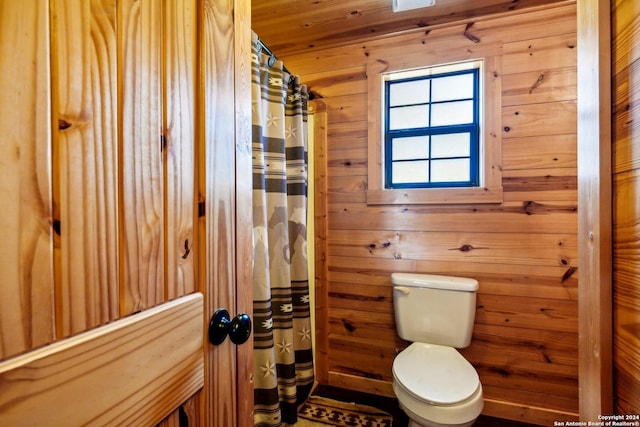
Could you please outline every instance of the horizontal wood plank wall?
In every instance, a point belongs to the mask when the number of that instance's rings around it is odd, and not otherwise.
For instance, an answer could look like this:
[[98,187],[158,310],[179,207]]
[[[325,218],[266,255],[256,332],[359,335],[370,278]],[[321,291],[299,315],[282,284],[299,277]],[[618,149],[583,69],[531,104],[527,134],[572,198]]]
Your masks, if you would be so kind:
[[613,0],[612,5],[612,25],[613,97],[613,115],[612,119],[613,139],[613,190],[614,216],[613,221],[614,263],[614,391],[616,412],[623,414],[640,414],[640,306],[640,254],[637,243],[640,239],[640,199],[638,195],[640,188],[640,83],[640,52],[637,47],[640,43],[640,4],[632,0]]
[[[319,301],[317,319],[327,319],[317,330],[327,330],[328,337],[317,340],[318,376],[330,384],[373,393],[391,395],[392,363],[398,349],[407,344],[397,337],[394,322],[390,274],[395,271],[421,272],[474,277],[480,282],[473,343],[461,352],[478,369],[485,392],[485,414],[546,425],[556,419],[577,419],[578,406],[577,217],[576,78],[576,8],[572,4],[510,16],[475,21],[469,31],[481,41],[475,43],[464,36],[466,23],[363,43],[301,53],[284,58],[288,66],[327,107],[327,140],[316,160],[326,159],[326,176],[316,176],[317,188],[326,188],[326,236],[321,236],[327,278],[316,277]],[[487,205],[373,206],[366,205],[368,150],[367,112],[368,102],[365,66],[369,57],[380,59],[420,51],[433,63],[446,62],[457,46],[478,52],[493,51],[482,46],[498,46],[502,53],[502,137],[504,203]],[[448,44],[449,55],[441,47]]]

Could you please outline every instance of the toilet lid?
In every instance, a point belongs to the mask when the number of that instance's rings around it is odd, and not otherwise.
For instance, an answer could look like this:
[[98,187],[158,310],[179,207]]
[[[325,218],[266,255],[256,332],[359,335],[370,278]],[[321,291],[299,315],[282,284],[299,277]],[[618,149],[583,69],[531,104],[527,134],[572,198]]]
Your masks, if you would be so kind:
[[421,343],[414,343],[397,355],[393,363],[393,373],[396,380],[406,391],[412,394],[417,398],[431,403],[444,405],[457,403],[470,397],[479,388],[479,377],[472,365],[455,349],[450,347]]

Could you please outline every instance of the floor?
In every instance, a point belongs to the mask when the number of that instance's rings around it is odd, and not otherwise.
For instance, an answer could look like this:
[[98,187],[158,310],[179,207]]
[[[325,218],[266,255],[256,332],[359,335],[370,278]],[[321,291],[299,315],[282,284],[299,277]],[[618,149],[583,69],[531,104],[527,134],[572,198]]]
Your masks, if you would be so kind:
[[[396,399],[343,389],[330,386],[318,385],[313,392],[314,395],[320,396],[342,401],[363,404],[375,407],[392,415],[394,420],[393,423],[394,427],[407,427],[408,423],[408,418],[399,407]],[[517,422],[510,420],[505,420],[481,415],[476,422],[474,427],[538,427],[531,424]]]

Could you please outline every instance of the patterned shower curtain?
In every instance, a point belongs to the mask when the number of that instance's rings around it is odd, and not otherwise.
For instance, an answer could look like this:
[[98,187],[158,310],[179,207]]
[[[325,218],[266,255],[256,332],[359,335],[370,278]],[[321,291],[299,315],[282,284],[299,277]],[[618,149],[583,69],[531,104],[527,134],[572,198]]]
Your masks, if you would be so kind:
[[254,389],[255,409],[254,422],[256,426],[277,426],[294,424],[297,420],[297,406],[307,398],[314,381],[306,241],[307,173],[307,107],[308,97],[305,86],[301,85],[298,77],[292,77],[283,70],[283,64],[262,53],[258,39],[254,32],[252,42],[253,162],[254,278]]

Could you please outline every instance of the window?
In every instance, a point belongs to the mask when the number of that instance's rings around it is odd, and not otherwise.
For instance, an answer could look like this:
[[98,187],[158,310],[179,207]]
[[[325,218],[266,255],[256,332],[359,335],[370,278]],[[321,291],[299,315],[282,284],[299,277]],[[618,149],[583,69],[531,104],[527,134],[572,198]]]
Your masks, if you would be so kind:
[[468,58],[470,50],[453,48],[443,54],[447,61],[439,61],[432,55],[426,55],[419,49],[410,49],[402,56],[384,56],[370,55],[367,64],[367,75],[369,104],[368,113],[368,185],[366,203],[370,205],[403,204],[466,204],[503,202],[502,173],[501,59],[499,51],[488,49],[481,59]]
[[386,76],[384,89],[385,133],[385,188],[477,187],[479,183],[480,91],[479,64],[474,62],[456,65],[454,71],[445,71],[443,67],[434,67],[418,71],[416,76],[405,77],[406,73],[393,73]]

